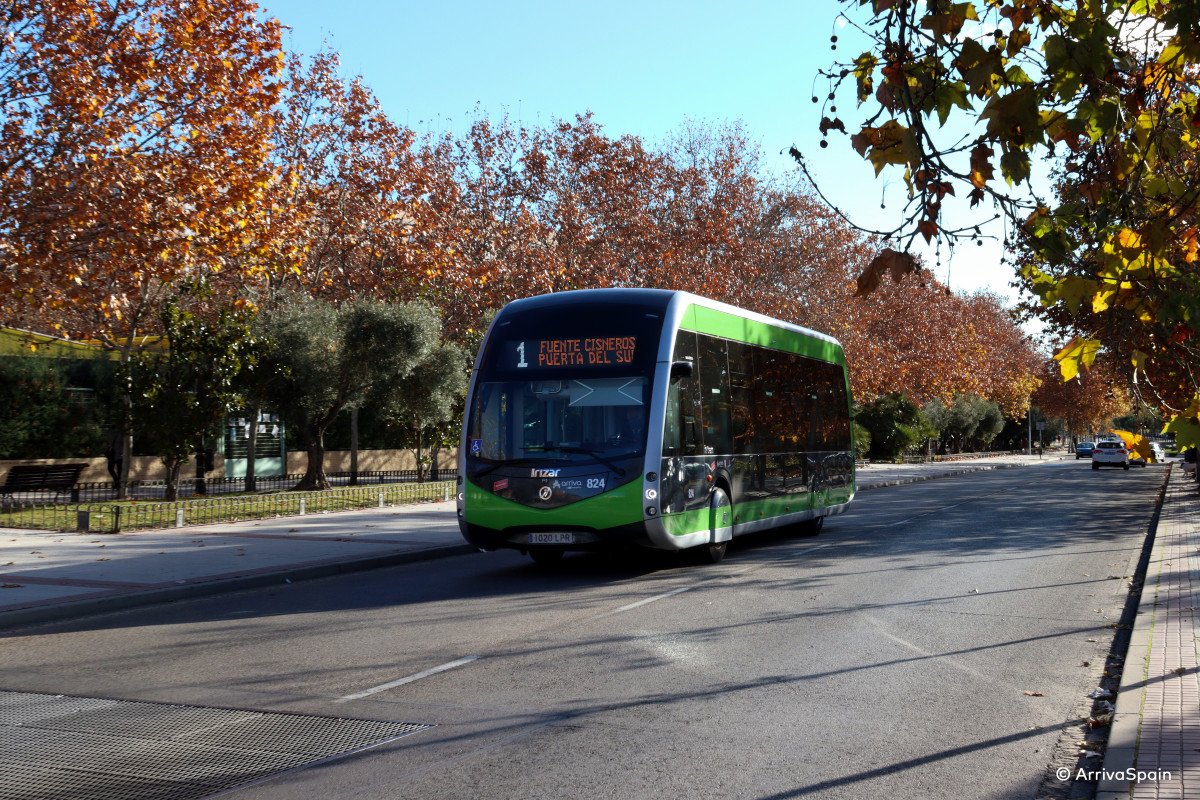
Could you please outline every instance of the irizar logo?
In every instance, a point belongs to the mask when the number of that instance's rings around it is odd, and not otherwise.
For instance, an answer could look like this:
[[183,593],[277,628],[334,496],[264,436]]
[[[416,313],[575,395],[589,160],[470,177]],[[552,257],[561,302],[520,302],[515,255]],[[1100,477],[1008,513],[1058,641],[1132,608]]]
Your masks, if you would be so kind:
[[531,477],[536,478],[553,478],[558,476],[560,470],[556,469],[531,469]]

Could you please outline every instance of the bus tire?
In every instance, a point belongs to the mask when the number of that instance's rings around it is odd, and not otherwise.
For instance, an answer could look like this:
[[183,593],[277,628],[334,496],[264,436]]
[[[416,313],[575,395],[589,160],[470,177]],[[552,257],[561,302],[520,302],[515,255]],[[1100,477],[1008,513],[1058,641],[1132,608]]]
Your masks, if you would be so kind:
[[732,505],[729,495],[723,487],[718,486],[711,492],[709,505],[710,520],[709,543],[700,547],[702,560],[707,563],[717,563],[725,557],[729,539],[717,540],[725,528],[732,527],[733,512]]
[[551,565],[559,563],[562,559],[565,551],[557,547],[537,547],[530,549],[529,554],[535,564],[542,565]]
[[797,525],[799,535],[806,537],[817,536],[823,528],[825,516],[819,516],[802,522]]

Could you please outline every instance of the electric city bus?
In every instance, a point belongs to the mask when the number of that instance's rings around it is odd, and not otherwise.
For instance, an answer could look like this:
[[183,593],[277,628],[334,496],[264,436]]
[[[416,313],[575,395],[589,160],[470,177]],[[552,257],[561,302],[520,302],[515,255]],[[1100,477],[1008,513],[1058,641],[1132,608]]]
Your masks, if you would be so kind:
[[474,363],[465,408],[456,497],[459,526],[467,541],[484,550],[514,548],[542,563],[557,560],[567,550],[585,550],[625,541],[668,551],[691,548],[706,561],[720,561],[732,536],[784,525],[796,525],[810,535],[819,532],[825,517],[845,511],[855,494],[850,397],[843,347],[829,336],[684,292],[648,289],[604,289],[563,292],[514,301],[503,308],[492,322]]

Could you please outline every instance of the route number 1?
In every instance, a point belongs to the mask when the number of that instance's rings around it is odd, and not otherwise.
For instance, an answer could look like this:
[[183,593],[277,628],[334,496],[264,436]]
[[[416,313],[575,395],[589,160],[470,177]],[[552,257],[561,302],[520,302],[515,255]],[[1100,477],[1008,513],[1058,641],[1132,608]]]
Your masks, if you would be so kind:
[[525,344],[523,341],[518,344],[517,348],[519,356],[519,360],[516,366],[519,368],[525,368],[529,366],[525,359]]

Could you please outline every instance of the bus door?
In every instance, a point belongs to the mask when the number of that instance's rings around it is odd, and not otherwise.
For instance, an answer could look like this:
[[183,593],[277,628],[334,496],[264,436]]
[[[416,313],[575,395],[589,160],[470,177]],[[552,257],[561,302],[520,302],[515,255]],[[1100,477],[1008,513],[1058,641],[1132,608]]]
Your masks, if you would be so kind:
[[698,374],[696,363],[696,334],[685,331],[678,331],[672,362],[687,362],[692,364],[692,375],[674,375],[669,383],[664,419],[662,473],[663,513],[676,513],[702,507],[708,502],[707,469],[702,448],[701,415]]

